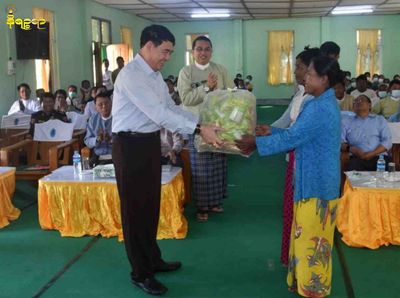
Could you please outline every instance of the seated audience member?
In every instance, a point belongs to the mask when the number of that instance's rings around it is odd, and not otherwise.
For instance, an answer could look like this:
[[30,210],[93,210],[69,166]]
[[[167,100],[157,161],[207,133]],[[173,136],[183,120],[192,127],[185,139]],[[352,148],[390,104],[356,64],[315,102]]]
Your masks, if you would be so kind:
[[[95,104],[94,99],[96,95],[98,92],[98,88],[96,87],[92,87],[90,92],[90,96],[89,99],[86,104],[84,110],[84,116],[85,114],[88,118],[89,119],[93,114],[97,113]],[[105,92],[100,92],[103,93]],[[101,91],[103,91],[102,89]]]
[[252,77],[251,75],[247,75],[246,77],[245,84],[245,89],[249,91],[250,92],[252,92],[254,87],[253,86],[252,81]]
[[372,77],[372,88],[374,91],[378,90],[379,84],[379,75],[375,73]]
[[339,107],[341,111],[353,111],[354,98],[350,95],[346,93],[345,92],[345,85],[344,81],[340,81],[334,86],[335,94],[336,97],[338,102]]
[[58,89],[55,93],[55,110],[59,111],[64,113],[73,111],[74,112],[79,112],[79,110],[75,108],[75,106],[67,104],[67,92],[63,89]]
[[370,82],[371,78],[370,72],[365,72],[364,75],[366,78],[368,82],[369,80]]
[[372,108],[378,101],[379,103],[379,98],[378,98],[373,90],[367,88],[367,83],[368,81],[366,76],[365,75],[361,75],[356,78],[356,90],[353,91],[349,94],[354,97],[352,98],[357,98],[361,95],[365,95],[371,100]]
[[381,153],[385,154],[385,159],[387,163],[388,161],[387,151],[391,149],[392,145],[391,138],[391,133],[386,120],[381,115],[370,114],[371,102],[369,98],[365,95],[361,95],[354,100],[354,109],[355,115],[342,118],[342,151],[350,151],[350,158],[346,170],[367,171],[376,171],[376,163]]
[[382,84],[379,85],[377,92],[377,96],[381,99],[386,98],[387,96],[388,87],[387,85],[382,83]]
[[84,80],[81,82],[80,95],[80,99],[83,104],[87,102],[89,99],[90,95],[91,85],[89,80]]
[[327,56],[334,59],[339,60],[340,56],[340,49],[339,45],[332,41],[326,41],[328,42],[324,42],[320,47],[321,55],[326,56]]
[[176,105],[180,105],[182,102],[174,84],[173,80],[172,80],[169,78],[168,78],[164,80],[168,87],[169,93],[173,101],[174,101]]
[[245,81],[243,79],[239,79],[237,82],[238,84],[237,88],[240,89],[245,89]]
[[104,59],[103,61],[104,67],[104,72],[102,76],[102,86],[103,84],[106,88],[108,92],[112,92],[113,88],[114,88],[112,80],[112,72],[108,69],[109,67],[109,61],[108,59]]
[[40,89],[36,89],[36,97],[38,101],[41,101],[42,96],[45,92],[46,91],[42,88],[38,88]]
[[68,122],[68,120],[66,114],[62,112],[55,110],[55,98],[53,94],[49,92],[46,92],[42,94],[42,101],[41,99],[43,109],[40,111],[36,112],[31,115],[30,132],[30,134],[33,138],[34,134],[34,127],[36,123],[42,123],[52,119],[56,119],[60,120],[64,122]]
[[356,80],[355,78],[351,78],[349,87],[348,88],[346,91],[347,94],[352,94],[350,93],[354,91],[355,89],[356,91]]
[[183,147],[183,140],[182,136],[178,133],[173,133],[164,128],[162,128],[160,132],[161,144],[161,155],[162,153],[161,161],[161,165],[170,164],[174,166],[182,167],[183,163],[181,158],[180,153]]
[[74,107],[76,111],[82,111],[82,100],[78,97],[77,88],[75,85],[70,85],[68,88],[68,92],[67,94],[68,96],[66,100],[68,105],[68,106],[72,106]]
[[372,113],[376,113],[377,114],[382,115],[386,118],[388,118],[392,115],[397,112],[400,106],[400,80],[393,80],[389,85],[389,89],[390,96],[385,97],[385,98],[380,100],[372,109]]
[[19,94],[19,99],[14,102],[8,112],[8,116],[9,115],[20,112],[27,114],[32,114],[42,109],[41,108],[39,101],[35,99],[31,99],[30,97],[31,93],[31,90],[28,84],[24,83],[23,83],[19,85],[18,85],[17,89]]
[[84,139],[86,146],[92,149],[92,155],[89,162],[91,167],[95,165],[102,164],[107,164],[112,163],[112,117],[111,113],[112,103],[110,97],[105,93],[101,93],[96,95],[95,99],[95,103],[98,113],[95,114],[90,118],[88,123],[86,135]]
[[236,73],[236,76],[234,80],[234,83],[237,88],[239,88],[239,80],[242,80],[242,74],[238,73],[237,75]]
[[120,56],[116,58],[116,62],[118,66],[118,68],[113,71],[112,74],[112,80],[113,84],[115,84],[117,77],[120,71],[124,66],[124,61],[123,57]]
[[400,75],[398,74],[397,74],[393,76],[393,80],[400,80]]

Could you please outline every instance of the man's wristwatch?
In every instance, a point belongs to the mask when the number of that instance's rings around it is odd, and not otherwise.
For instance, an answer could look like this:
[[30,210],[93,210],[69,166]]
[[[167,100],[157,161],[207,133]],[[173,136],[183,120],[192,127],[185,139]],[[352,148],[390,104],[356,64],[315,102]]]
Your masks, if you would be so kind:
[[194,129],[194,134],[200,134],[201,130],[201,125],[199,124],[197,124],[195,130]]

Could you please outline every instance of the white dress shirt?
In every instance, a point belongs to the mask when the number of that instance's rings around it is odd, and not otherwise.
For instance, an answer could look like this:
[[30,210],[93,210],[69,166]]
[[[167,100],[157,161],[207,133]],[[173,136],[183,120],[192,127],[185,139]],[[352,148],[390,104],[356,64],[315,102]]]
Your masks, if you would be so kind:
[[105,86],[108,91],[113,89],[114,87],[112,80],[112,76],[111,78],[112,72],[109,70],[105,70],[105,71],[102,76],[102,82],[104,86]]
[[157,131],[164,127],[172,132],[177,132],[183,134],[192,134],[194,131],[199,120],[198,116],[184,110],[175,104],[169,95],[168,88],[159,72],[155,72],[138,53],[134,59],[125,66],[120,72],[114,87],[112,114],[113,115],[112,130],[115,134],[122,131],[140,132],[145,133]]
[[[25,99],[21,99],[25,107],[25,109],[23,112],[23,113],[28,114],[32,114],[36,112],[41,110],[41,106],[38,100],[34,99],[30,99],[26,100]],[[9,111],[8,110],[8,115],[10,115],[18,112],[22,112],[20,109],[19,100],[16,100],[12,105]]]

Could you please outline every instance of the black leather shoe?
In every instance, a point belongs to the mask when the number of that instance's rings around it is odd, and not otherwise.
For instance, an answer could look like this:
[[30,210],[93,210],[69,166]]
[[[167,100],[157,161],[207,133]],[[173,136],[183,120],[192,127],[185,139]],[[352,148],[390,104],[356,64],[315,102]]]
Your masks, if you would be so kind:
[[168,272],[177,270],[182,267],[182,263],[178,261],[174,261],[176,262],[164,262],[159,265],[156,268],[155,266],[154,272]]
[[142,281],[139,281],[132,278],[131,280],[133,284],[141,289],[146,292],[152,295],[162,295],[166,293],[168,289],[161,283],[157,280],[154,278],[147,278]]

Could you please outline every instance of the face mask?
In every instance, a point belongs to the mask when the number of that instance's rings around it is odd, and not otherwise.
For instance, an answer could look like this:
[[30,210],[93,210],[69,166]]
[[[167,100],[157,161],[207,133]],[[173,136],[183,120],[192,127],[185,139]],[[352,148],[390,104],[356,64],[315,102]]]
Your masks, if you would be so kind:
[[387,92],[385,91],[379,91],[378,94],[379,97],[382,98],[386,97],[387,96]]
[[351,87],[355,88],[356,86],[356,82],[351,82]]
[[351,80],[351,77],[350,76],[346,76],[347,81],[348,80]]
[[70,98],[75,98],[77,95],[77,93],[72,91],[70,92],[68,92],[68,94]]
[[378,81],[380,84],[383,83],[384,79],[378,79]]
[[400,98],[400,90],[392,90],[391,93],[392,97],[399,98]]
[[178,92],[178,89],[175,85],[174,90],[176,92]]
[[378,82],[378,78],[376,77],[374,77],[373,80],[373,82]]
[[250,80],[248,79],[245,80],[246,83],[250,83]]

